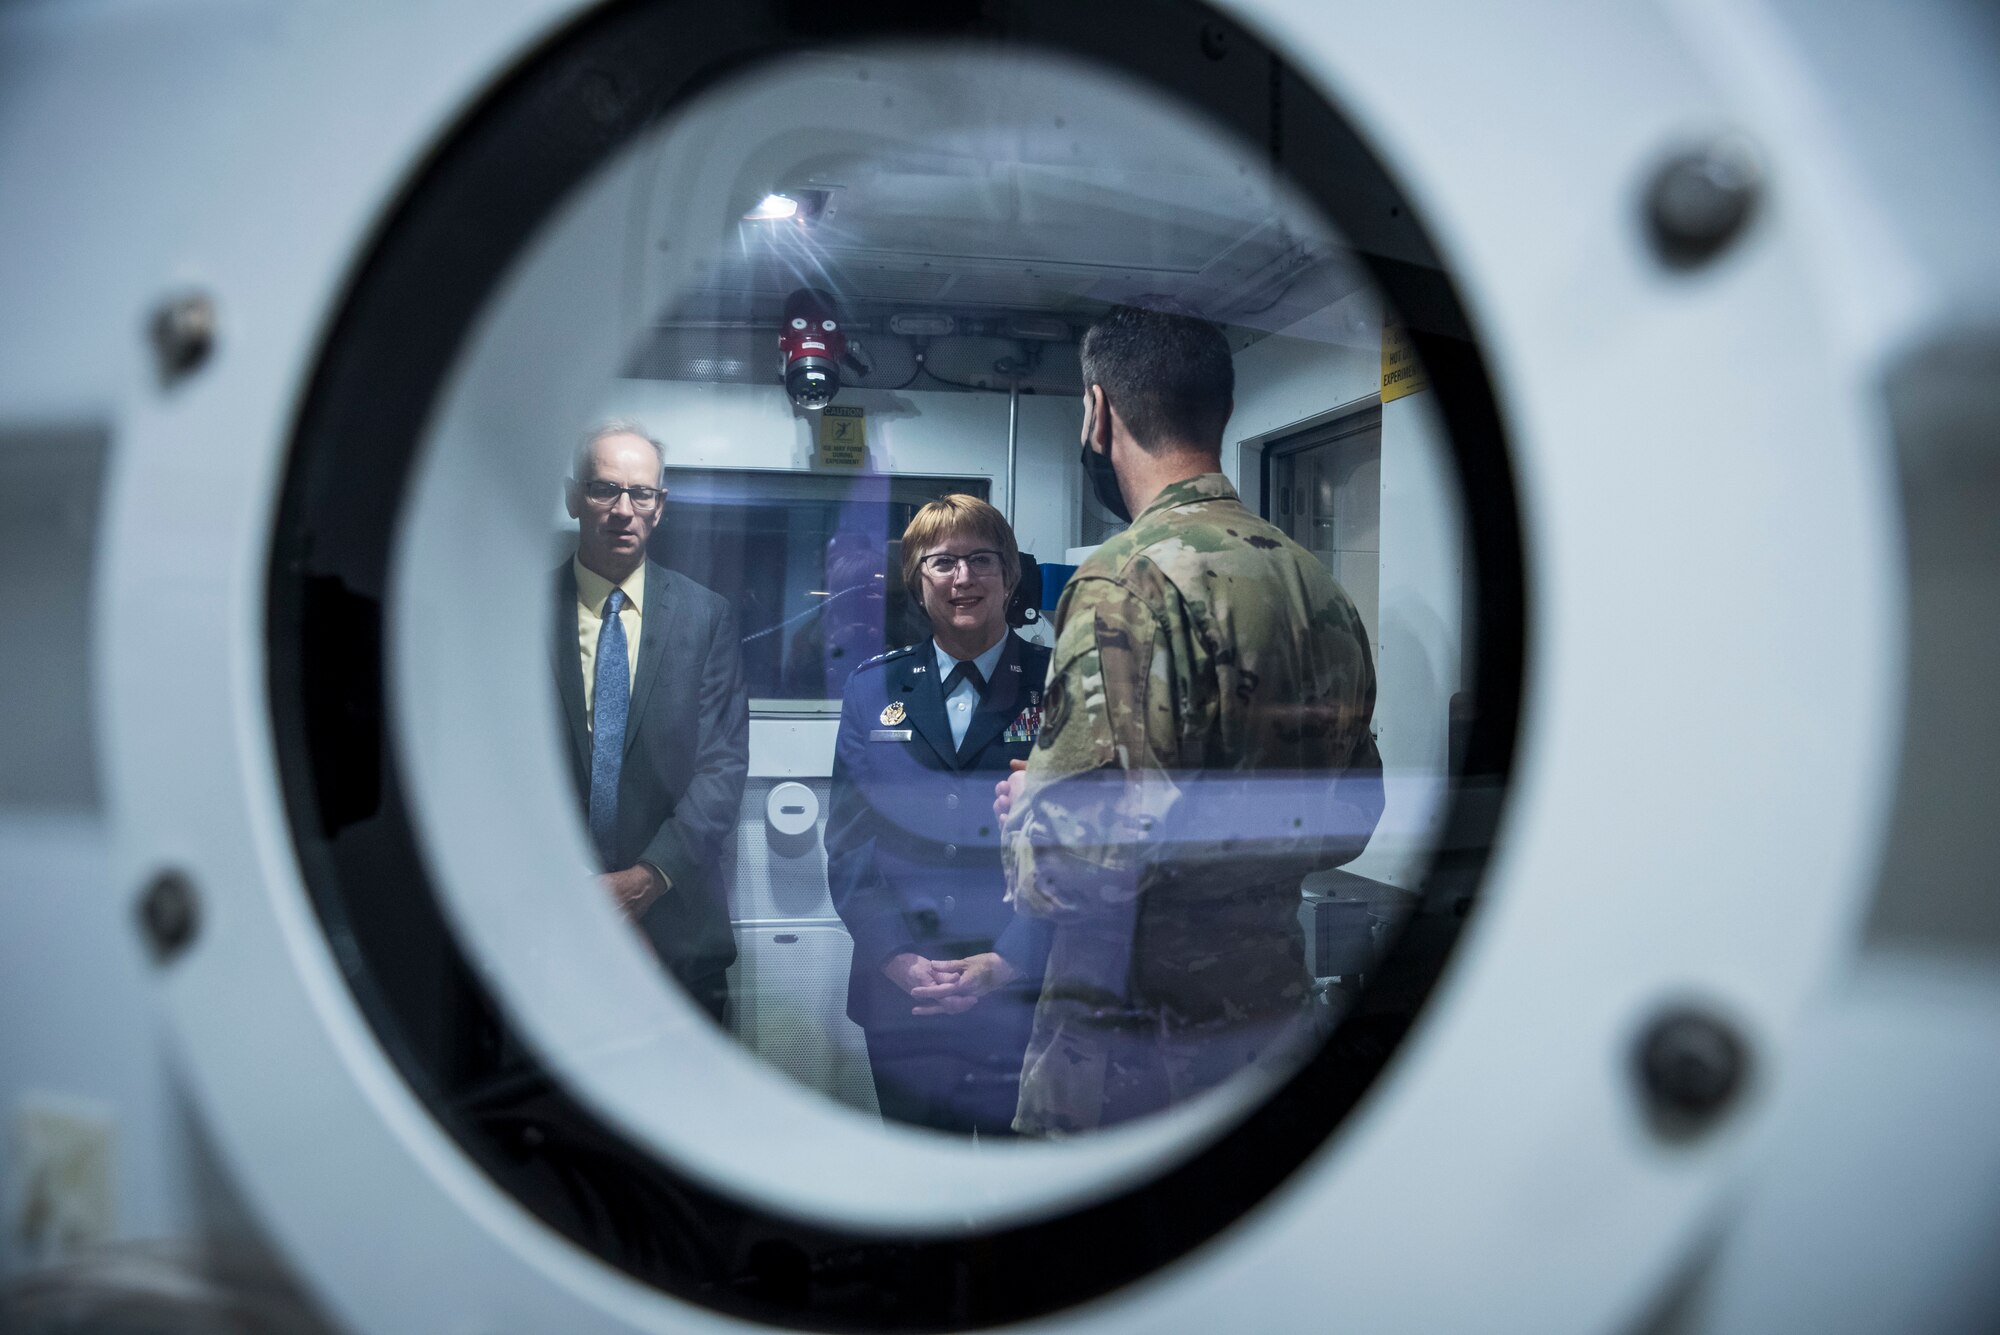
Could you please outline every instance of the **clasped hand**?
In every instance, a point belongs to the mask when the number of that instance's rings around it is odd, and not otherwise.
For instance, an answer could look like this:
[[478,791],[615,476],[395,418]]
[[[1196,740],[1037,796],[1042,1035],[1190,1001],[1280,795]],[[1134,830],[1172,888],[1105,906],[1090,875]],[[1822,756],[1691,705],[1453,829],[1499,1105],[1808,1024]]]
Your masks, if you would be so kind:
[[981,997],[1019,977],[1019,971],[996,952],[989,951],[954,960],[932,960],[913,952],[902,952],[885,963],[882,970],[889,979],[919,1003],[911,1013],[922,1016],[961,1013],[974,1007]]
[[598,879],[627,921],[636,921],[663,891],[658,874],[646,865],[639,865],[619,871],[602,874]]
[[1018,804],[1025,787],[1026,760],[1009,760],[1009,774],[995,785],[995,797],[993,808],[996,819],[1003,824],[1011,811]]

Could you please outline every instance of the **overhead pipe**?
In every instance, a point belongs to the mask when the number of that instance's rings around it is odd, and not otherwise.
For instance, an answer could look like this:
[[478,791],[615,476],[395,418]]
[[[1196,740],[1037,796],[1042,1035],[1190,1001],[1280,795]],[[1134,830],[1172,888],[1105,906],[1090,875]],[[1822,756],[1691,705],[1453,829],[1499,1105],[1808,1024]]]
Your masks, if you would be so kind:
[[1009,401],[1007,463],[1007,501],[1005,516],[1010,527],[1014,527],[1017,522],[1016,492],[1018,469],[1019,405],[1021,378],[1032,367],[1028,358],[1003,357],[994,363],[995,372],[1009,377]]
[[1006,516],[1010,529],[1016,525],[1016,499],[1020,378],[1016,374],[1010,381],[1007,460],[1007,505]]

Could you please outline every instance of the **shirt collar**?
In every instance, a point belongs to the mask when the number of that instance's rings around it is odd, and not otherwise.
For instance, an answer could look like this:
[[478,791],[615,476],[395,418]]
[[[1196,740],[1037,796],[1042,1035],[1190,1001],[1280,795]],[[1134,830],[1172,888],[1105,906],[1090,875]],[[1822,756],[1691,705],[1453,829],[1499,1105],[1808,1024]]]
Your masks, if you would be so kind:
[[1204,473],[1177,481],[1162,489],[1146,507],[1135,518],[1175,506],[1214,500],[1240,500],[1238,493],[1223,473]]
[[[610,581],[584,566],[574,557],[572,563],[576,581],[579,603],[601,617],[603,604],[613,587]],[[627,604],[633,612],[643,615],[646,563],[642,561],[618,586],[625,591]]]
[[[999,661],[1005,650],[1010,632],[1005,630],[995,644],[972,660],[985,681],[991,682]],[[934,654],[941,681],[952,669],[959,661],[933,639]]]

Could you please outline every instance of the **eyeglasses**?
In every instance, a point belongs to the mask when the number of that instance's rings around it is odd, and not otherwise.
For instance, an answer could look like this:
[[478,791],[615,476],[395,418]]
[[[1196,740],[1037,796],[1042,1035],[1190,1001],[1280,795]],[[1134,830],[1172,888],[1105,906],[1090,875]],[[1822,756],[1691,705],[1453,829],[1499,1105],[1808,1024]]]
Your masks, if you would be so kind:
[[924,556],[919,563],[925,573],[934,578],[942,579],[951,577],[962,562],[974,577],[987,577],[995,575],[1001,571],[1003,563],[1001,553],[988,549],[980,549],[962,556],[941,552]]
[[667,488],[643,486],[621,487],[604,480],[593,480],[583,484],[584,495],[593,506],[604,509],[613,508],[621,495],[629,497],[634,511],[646,514],[656,509],[667,492]]

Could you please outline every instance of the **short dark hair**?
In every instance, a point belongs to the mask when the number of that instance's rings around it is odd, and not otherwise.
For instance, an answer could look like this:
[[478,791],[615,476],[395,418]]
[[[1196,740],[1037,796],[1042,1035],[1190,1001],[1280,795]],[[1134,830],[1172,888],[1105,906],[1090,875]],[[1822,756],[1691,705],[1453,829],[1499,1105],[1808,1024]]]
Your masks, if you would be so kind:
[[1232,408],[1235,368],[1222,330],[1170,299],[1140,298],[1144,305],[1115,306],[1085,332],[1079,348],[1083,383],[1101,385],[1135,442],[1150,452],[1170,443],[1219,447]]

